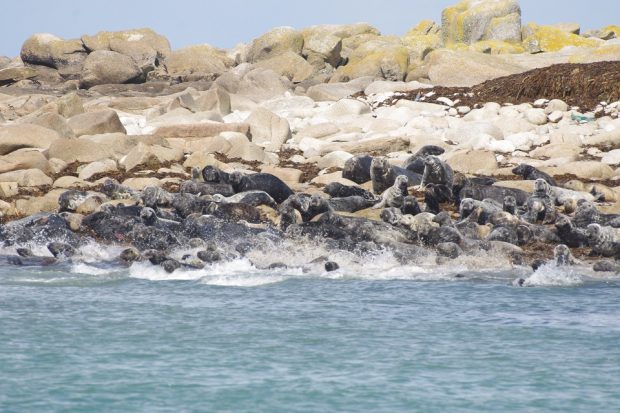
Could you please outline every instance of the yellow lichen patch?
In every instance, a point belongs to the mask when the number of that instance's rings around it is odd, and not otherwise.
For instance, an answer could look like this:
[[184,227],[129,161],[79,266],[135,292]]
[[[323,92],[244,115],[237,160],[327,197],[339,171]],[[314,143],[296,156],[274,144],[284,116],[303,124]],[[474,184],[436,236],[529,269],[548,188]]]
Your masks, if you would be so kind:
[[612,25],[608,25],[600,30],[600,37],[605,39],[618,38],[620,37],[620,26]]
[[539,26],[534,33],[526,38],[523,42],[525,49],[532,50],[532,45],[536,45],[542,52],[551,52],[558,51],[568,46],[587,47],[595,47],[599,45],[599,41],[589,38],[585,38],[571,33],[567,33],[559,29],[548,26]]
[[439,35],[433,34],[426,35],[414,34],[410,34],[402,38],[402,43],[410,49],[410,59],[422,59],[430,52],[438,48],[442,47],[442,41]]
[[494,55],[499,54],[515,54],[524,53],[525,51],[522,45],[513,43],[495,40],[484,40],[471,45],[471,50],[483,53],[492,54]]
[[389,80],[403,80],[406,74],[409,63],[409,50],[404,46],[395,44],[376,42],[370,42],[357,48],[351,55],[348,64],[339,68],[335,75],[337,79],[344,81],[365,76],[383,77]]
[[604,46],[594,49],[588,48],[578,52],[569,58],[569,63],[590,63],[602,61],[620,61],[620,45],[616,44],[617,45],[610,45]]
[[421,35],[425,35],[435,33],[438,31],[438,26],[433,20],[427,19],[422,21],[408,31],[404,36],[404,37]]

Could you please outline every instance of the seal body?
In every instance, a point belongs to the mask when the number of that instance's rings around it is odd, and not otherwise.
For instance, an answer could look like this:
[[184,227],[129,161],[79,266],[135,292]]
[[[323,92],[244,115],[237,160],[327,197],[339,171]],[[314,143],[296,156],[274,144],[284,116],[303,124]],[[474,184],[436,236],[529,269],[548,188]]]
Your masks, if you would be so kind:
[[367,154],[353,156],[346,161],[343,169],[342,174],[343,178],[350,180],[356,183],[361,184],[367,182],[371,180],[370,170],[373,157]]
[[243,175],[238,172],[233,172],[230,177],[230,181],[236,193],[248,191],[259,190],[267,193],[279,204],[285,201],[290,196],[294,194],[292,190],[280,179],[272,174],[264,173],[259,173],[251,175]]
[[556,182],[551,176],[546,173],[541,171],[530,165],[526,164],[522,164],[512,169],[512,171],[514,174],[522,176],[526,180],[533,180],[542,179],[546,181],[550,186],[557,186]]

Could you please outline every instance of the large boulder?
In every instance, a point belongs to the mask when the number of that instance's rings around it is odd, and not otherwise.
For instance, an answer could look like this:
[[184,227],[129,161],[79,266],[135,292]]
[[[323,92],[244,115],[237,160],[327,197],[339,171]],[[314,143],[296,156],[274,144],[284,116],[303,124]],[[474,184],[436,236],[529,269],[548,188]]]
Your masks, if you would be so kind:
[[89,163],[113,157],[114,154],[111,148],[105,145],[84,139],[58,139],[49,146],[49,157],[60,159],[69,164],[74,162],[85,163]]
[[289,51],[297,54],[301,54],[304,43],[304,39],[301,33],[290,27],[277,27],[253,40],[249,48],[247,58],[248,62],[255,63]]
[[515,42],[521,42],[521,10],[517,0],[463,0],[457,4],[442,10],[442,36],[445,43],[462,43],[471,44],[481,40],[497,40]]
[[57,69],[63,77],[72,78],[77,77],[81,70],[83,62],[86,58],[87,52],[84,48],[82,43],[79,39],[69,40],[65,40],[48,33],[41,33],[33,35],[25,41],[22,47],[20,55],[22,60],[26,63],[37,65],[43,65]]
[[41,171],[48,172],[48,160],[39,149],[24,148],[15,151],[0,158],[0,173],[2,173],[22,169],[40,169]]
[[333,26],[312,26],[301,31],[304,41],[302,53],[307,60],[312,64],[320,68],[326,63],[336,68],[341,63],[342,38],[334,34]]
[[315,71],[312,65],[299,55],[290,51],[286,51],[283,53],[262,61],[257,64],[258,67],[272,70],[280,75],[285,76],[296,84],[310,78]]
[[601,40],[585,38],[552,26],[539,26],[530,22],[524,32],[529,35],[523,41],[525,49],[531,53],[548,52],[555,52],[569,46],[584,47],[596,47],[602,43]]
[[378,38],[362,44],[352,52],[349,58],[349,62],[344,66],[339,67],[332,79],[332,81],[340,82],[362,77],[369,76],[395,81],[401,81],[405,78],[409,64],[409,50],[401,44],[385,39]]
[[92,36],[84,35],[81,39],[86,49],[91,52],[102,50],[107,50],[117,52],[132,58],[144,73],[152,70],[159,65],[161,61],[169,56],[171,52],[170,44],[164,36],[160,35],[148,28],[130,30],[114,32],[100,32]]
[[291,138],[291,133],[290,126],[287,120],[260,106],[248,117],[246,121],[250,126],[250,131],[252,138],[252,142],[263,147],[269,151],[276,151],[280,149],[281,145]]
[[500,77],[523,72],[527,69],[519,65],[506,62],[500,57],[475,52],[465,51],[456,51],[441,49],[430,53],[425,60],[425,64],[428,68],[428,75],[433,85],[452,87],[470,87],[488,80]]
[[157,169],[163,164],[171,162],[177,162],[183,159],[184,154],[182,149],[169,148],[158,145],[148,145],[140,143],[130,151],[126,156],[121,159],[119,163],[127,172],[140,166],[152,169]]
[[11,67],[13,68],[0,69],[0,85],[9,84],[14,83],[21,80],[29,79],[33,78],[37,76],[37,70],[30,67]]
[[0,155],[4,155],[21,148],[34,148],[47,149],[53,141],[60,138],[59,134],[55,131],[41,126],[29,124],[16,124],[7,126],[0,127]]
[[89,54],[84,63],[82,70],[80,81],[80,86],[84,88],[89,88],[93,86],[104,84],[116,84],[127,83],[138,80],[142,74],[141,69],[131,57],[113,51],[99,50]]
[[34,187],[52,185],[53,180],[46,175],[39,169],[24,169],[22,170],[17,170],[0,174],[0,182],[16,182],[21,187]]
[[169,57],[165,60],[165,66],[169,75],[175,77],[180,77],[185,80],[190,80],[202,78],[214,78],[221,74],[234,65],[234,61],[228,57],[225,52],[206,44],[186,47],[172,52]]
[[29,115],[18,120],[17,123],[24,123],[35,124],[50,129],[55,130],[61,137],[68,138],[74,137],[73,130],[68,125],[66,119],[57,113],[49,112],[45,112],[41,113],[37,113],[37,116]]
[[110,109],[103,110],[75,115],[68,120],[68,124],[74,132],[75,136],[90,135],[118,132],[127,133],[116,112]]

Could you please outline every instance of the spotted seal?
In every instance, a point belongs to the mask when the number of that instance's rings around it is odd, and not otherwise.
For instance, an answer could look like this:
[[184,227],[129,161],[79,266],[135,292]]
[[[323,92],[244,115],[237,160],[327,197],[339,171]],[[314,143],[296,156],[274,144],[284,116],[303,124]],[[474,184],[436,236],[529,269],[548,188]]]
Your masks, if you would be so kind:
[[424,158],[424,170],[420,185],[421,188],[425,187],[429,183],[448,186],[447,187],[452,189],[454,174],[452,168],[446,163],[435,156],[429,155]]
[[592,249],[593,253],[607,257],[620,257],[620,230],[610,227],[604,226],[594,223],[588,225],[586,229],[586,233],[589,245]]
[[408,181],[407,177],[403,175],[398,175],[395,180],[393,186],[384,191],[381,197],[381,201],[375,204],[372,208],[374,209],[378,209],[386,207],[393,207],[400,208],[403,203],[403,198],[408,195],[407,189],[408,187]]
[[444,149],[438,146],[432,145],[425,145],[416,152],[416,153],[407,159],[404,163],[404,168],[416,173],[423,174],[425,166],[425,162],[424,161],[427,156],[437,156],[442,154],[446,151]]
[[267,173],[259,173],[251,175],[244,175],[240,172],[236,171],[230,174],[230,181],[236,193],[254,190],[260,190],[267,193],[279,204],[295,193],[282,180],[274,175]]
[[533,180],[542,179],[546,181],[550,186],[557,186],[556,182],[551,176],[546,173],[541,171],[530,165],[526,164],[520,164],[520,165],[512,169],[512,173],[523,177],[524,180]]
[[564,244],[560,244],[555,247],[553,252],[555,261],[557,266],[567,266],[578,265],[582,263],[572,255],[570,248]]
[[372,159],[370,170],[370,174],[372,183],[372,191],[376,194],[381,194],[386,190],[393,185],[397,176],[402,175],[407,176],[409,186],[419,185],[421,181],[421,175],[415,173],[402,168],[391,165],[386,157],[376,157]]
[[350,186],[344,185],[338,182],[331,182],[323,188],[323,192],[329,195],[333,198],[340,198],[352,196],[359,196],[363,197],[367,199],[376,199],[376,196],[370,192],[360,187],[354,186]]

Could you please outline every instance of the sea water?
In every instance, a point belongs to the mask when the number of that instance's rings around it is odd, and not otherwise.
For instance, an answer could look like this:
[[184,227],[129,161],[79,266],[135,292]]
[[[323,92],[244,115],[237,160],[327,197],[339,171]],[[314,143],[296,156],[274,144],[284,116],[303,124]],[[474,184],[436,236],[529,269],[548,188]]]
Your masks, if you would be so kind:
[[[615,275],[595,275],[585,269],[544,266],[534,273],[521,268],[477,270],[468,265],[450,267],[393,265],[389,260],[376,257],[351,270],[343,269],[330,273],[300,269],[260,270],[245,258],[195,271],[180,270],[170,274],[155,266],[138,263],[127,269],[101,267],[94,261],[44,268],[0,267],[0,412],[492,412],[620,412],[620,280]],[[526,289],[510,285],[515,276],[524,276]]]

